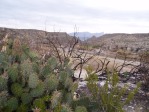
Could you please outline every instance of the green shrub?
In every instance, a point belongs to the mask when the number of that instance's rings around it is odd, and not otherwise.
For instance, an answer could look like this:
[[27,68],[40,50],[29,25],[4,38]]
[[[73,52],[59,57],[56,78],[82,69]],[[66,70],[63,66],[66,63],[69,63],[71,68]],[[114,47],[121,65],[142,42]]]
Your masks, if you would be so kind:
[[118,85],[119,81],[119,77],[117,73],[107,73],[108,77],[104,85],[99,87],[99,85],[97,83],[98,78],[96,74],[92,74],[92,72],[87,79],[88,80],[87,85],[88,88],[91,94],[90,100],[92,101],[90,102],[97,102],[95,103],[99,106],[94,106],[94,108],[96,111],[111,112],[124,112],[123,107],[131,101],[136,93],[137,93],[140,86],[140,83],[138,83],[137,88],[136,88],[128,93],[127,97],[124,101],[122,100],[128,91],[127,85],[126,85],[123,87],[119,87]]

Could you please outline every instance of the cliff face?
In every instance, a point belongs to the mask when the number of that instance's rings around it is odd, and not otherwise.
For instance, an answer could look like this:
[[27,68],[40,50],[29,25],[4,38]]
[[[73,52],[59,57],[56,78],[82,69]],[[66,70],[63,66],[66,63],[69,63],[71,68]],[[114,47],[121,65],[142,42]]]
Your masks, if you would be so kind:
[[122,34],[118,33],[120,34],[106,34],[98,38],[90,39],[85,42],[89,43],[91,45],[103,45],[101,46],[105,49],[111,50],[118,49],[124,49],[134,52],[138,52],[144,50],[149,50],[149,33],[145,33],[131,34]]

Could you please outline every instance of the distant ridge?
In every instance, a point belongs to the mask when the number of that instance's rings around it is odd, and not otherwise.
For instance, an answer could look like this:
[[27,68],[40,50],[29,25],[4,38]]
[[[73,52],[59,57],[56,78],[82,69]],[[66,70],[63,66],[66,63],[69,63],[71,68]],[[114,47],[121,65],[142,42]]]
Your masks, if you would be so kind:
[[[104,32],[97,33],[83,32],[77,32],[76,35],[76,37],[79,37],[81,41],[82,40],[87,40],[88,38],[95,37],[99,37],[105,34],[104,33]],[[73,33],[69,33],[70,36],[73,36],[75,34]]]
[[43,41],[44,41],[45,44],[47,42],[47,38],[55,38],[55,42],[57,39],[62,43],[66,43],[67,40],[68,42],[71,38],[72,40],[72,36],[69,35],[65,32],[49,32],[41,30],[31,29],[18,29],[10,28],[0,27],[0,41],[7,35],[9,36],[7,37],[13,39],[17,37],[24,39],[26,38],[30,40],[31,42],[29,43],[33,44],[31,43],[35,43],[40,40]]
[[71,37],[65,32],[50,32],[41,30],[33,29],[16,29],[12,28],[0,27],[0,38],[4,37],[6,34],[9,34],[10,37],[14,37],[15,39],[16,35],[18,37],[24,38],[22,37],[27,37],[33,39],[39,37],[44,38],[46,36],[52,37],[56,37],[60,38],[61,37],[62,38],[67,37]]
[[91,45],[98,46],[102,45],[105,49],[111,50],[116,49],[126,49],[133,52],[145,51],[149,51],[149,33],[136,33],[132,34],[122,33],[114,33],[112,34],[106,34],[101,36],[97,38],[90,38],[85,41],[87,43]]

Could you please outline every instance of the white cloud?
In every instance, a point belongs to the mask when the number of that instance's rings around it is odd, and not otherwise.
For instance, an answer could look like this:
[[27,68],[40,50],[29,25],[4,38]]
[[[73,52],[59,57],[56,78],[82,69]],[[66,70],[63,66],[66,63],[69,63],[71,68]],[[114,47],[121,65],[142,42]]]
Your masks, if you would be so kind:
[[129,11],[144,11],[148,10],[149,12],[148,4],[148,0],[81,0],[83,1],[82,3],[89,7],[97,8],[101,7],[99,8],[110,9],[114,10]]
[[31,28],[44,30],[45,24],[45,20],[46,22],[46,26],[48,31],[52,31],[54,26],[56,30],[66,31],[69,32],[73,32],[74,28],[73,28],[75,24],[79,27],[79,31],[102,32],[100,31],[112,33],[113,32],[124,32],[128,33],[141,32],[149,32],[148,30],[149,26],[149,13],[148,0],[1,0],[0,3],[0,27],[4,27],[25,28]]

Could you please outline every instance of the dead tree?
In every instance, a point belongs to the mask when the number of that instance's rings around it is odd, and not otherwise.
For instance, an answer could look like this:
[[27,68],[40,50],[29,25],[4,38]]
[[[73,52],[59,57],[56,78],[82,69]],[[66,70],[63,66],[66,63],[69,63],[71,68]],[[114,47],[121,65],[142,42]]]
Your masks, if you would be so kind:
[[[66,33],[65,36],[61,37],[61,32],[53,32],[53,36],[52,34],[50,35],[49,33],[45,32],[45,36],[44,39],[46,39],[46,46],[48,46],[50,52],[50,56],[52,56],[56,57],[61,65],[65,65],[64,64],[66,60],[70,60],[73,65],[72,68],[75,72],[76,69],[80,69],[79,75],[79,79],[82,72],[83,66],[91,59],[92,59],[93,56],[89,55],[85,50],[78,50],[78,48],[81,44],[81,41],[76,37],[76,33],[74,33],[74,36],[68,36]],[[42,41],[41,44],[43,43]]]

